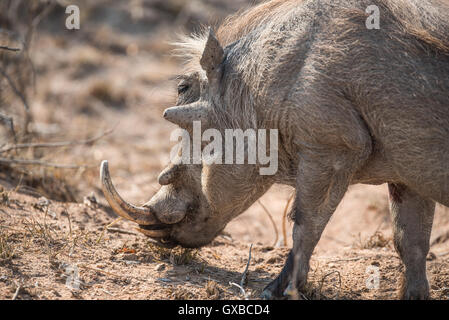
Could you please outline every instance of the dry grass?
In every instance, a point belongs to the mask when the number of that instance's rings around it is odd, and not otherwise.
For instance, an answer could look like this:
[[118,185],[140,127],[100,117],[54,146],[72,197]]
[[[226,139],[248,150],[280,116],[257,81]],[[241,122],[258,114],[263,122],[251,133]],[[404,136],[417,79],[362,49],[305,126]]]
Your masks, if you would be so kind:
[[385,236],[381,231],[377,231],[372,234],[372,235],[365,239],[362,239],[360,233],[355,245],[355,247],[361,249],[368,249],[379,248],[390,247],[392,239],[389,237],[385,237]]
[[116,108],[121,108],[125,106],[127,97],[127,92],[117,87],[112,85],[110,81],[104,80],[100,80],[95,82],[90,86],[88,91],[89,95],[99,100],[108,106],[112,106]]
[[160,247],[154,244],[149,242],[147,247],[157,261],[169,260],[172,265],[187,265],[193,262],[200,262],[198,254],[199,250],[197,249],[190,249],[178,247],[172,249]]
[[207,297],[210,299],[214,300],[218,300],[220,296],[220,291],[218,285],[215,281],[208,281],[205,287]]
[[2,264],[8,262],[15,257],[15,251],[14,247],[10,238],[10,234],[2,228],[0,228],[0,263]]

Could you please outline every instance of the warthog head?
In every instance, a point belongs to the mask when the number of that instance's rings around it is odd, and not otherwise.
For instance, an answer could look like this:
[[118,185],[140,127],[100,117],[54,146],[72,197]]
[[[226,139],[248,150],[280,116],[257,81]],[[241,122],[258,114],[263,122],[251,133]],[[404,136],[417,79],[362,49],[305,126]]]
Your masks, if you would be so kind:
[[[270,177],[259,175],[259,165],[238,164],[182,164],[179,160],[174,161],[159,175],[158,182],[162,187],[149,202],[141,207],[134,206],[123,200],[113,186],[108,169],[108,162],[104,161],[101,168],[101,179],[104,195],[115,212],[119,215],[138,224],[142,233],[167,245],[181,245],[185,247],[197,247],[210,243],[224,228],[229,221],[245,210],[261,196],[272,184]],[[190,72],[183,76],[178,86],[178,101],[176,106],[165,110],[164,118],[191,133],[193,121],[201,121],[202,129],[213,128],[223,129],[229,124],[216,111],[231,103],[229,97],[236,97],[234,92],[223,93],[225,51],[215,37],[210,30],[200,61],[201,71]],[[229,109],[225,113],[233,114]]]

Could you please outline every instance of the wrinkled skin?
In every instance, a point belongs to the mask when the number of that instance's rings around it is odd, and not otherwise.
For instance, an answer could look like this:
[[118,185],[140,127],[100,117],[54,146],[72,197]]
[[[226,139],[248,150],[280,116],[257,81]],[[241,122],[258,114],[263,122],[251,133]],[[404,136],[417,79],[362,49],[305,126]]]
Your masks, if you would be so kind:
[[[429,286],[426,275],[426,260],[436,201],[449,207],[449,36],[449,8],[436,0],[320,0],[274,0],[237,18],[237,23],[226,23],[225,43],[221,44],[212,31],[205,37],[197,68],[183,76],[179,84],[177,105],[163,112],[166,119],[191,132],[193,121],[201,121],[202,129],[262,128],[279,129],[279,169],[274,176],[259,176],[259,165],[186,165],[175,162],[166,168],[159,177],[160,190],[143,208],[135,207],[122,200],[112,186],[106,162],[102,166],[101,174],[104,193],[111,206],[118,214],[139,224],[143,233],[163,244],[196,247],[208,244],[221,232],[228,222],[248,208],[276,182],[296,187],[296,198],[290,215],[294,222],[293,247],[279,276],[267,286],[262,296],[268,299],[282,297],[287,286],[301,290],[306,283],[310,257],[326,225],[350,185],[357,183],[377,184],[388,183],[394,234],[394,245],[405,267],[400,297],[406,299],[425,299],[429,297]],[[381,8],[382,26],[381,30],[366,30],[366,6],[373,4]]]
[[[247,165],[234,165],[231,173],[227,165],[193,165],[177,164],[178,158],[160,174],[158,180],[162,187],[143,208],[149,211],[145,213],[153,218],[147,223],[140,224],[140,231],[166,246],[180,245],[189,248],[197,248],[210,243],[224,228],[229,221],[245,210],[261,196],[273,183],[272,178],[260,177],[257,165],[249,169]],[[178,85],[178,97],[177,106],[182,106],[208,98],[208,85],[206,77],[200,81],[200,76],[197,72],[184,76]],[[108,170],[102,165],[102,176],[106,176],[110,179]],[[232,182],[233,188],[222,188],[226,181]],[[248,185],[247,181],[264,181],[254,185]],[[201,85],[205,97],[201,98],[200,89]],[[209,123],[210,128],[215,126]],[[110,203],[115,201],[110,199]]]

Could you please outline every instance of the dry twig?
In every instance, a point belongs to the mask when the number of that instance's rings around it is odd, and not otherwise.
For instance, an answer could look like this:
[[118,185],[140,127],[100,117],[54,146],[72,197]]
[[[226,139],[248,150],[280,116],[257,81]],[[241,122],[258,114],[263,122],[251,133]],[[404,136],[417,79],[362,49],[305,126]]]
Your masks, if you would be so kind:
[[247,276],[250,263],[251,259],[251,253],[253,245],[252,243],[250,246],[249,253],[249,255],[246,267],[242,275],[241,281],[240,282],[240,286],[243,287],[246,285],[247,281]]
[[118,233],[132,235],[139,235],[139,234],[134,232],[118,228],[107,228],[106,230],[113,233]]
[[94,167],[94,165],[84,165],[64,164],[52,163],[39,160],[27,159],[16,159],[0,158],[0,163],[8,164],[29,165],[37,165],[47,167],[66,169],[76,169]]
[[20,51],[20,49],[18,48],[13,48],[6,46],[0,46],[0,49],[3,50],[11,51],[16,52]]
[[289,206],[294,197],[294,193],[292,193],[288,200],[286,205],[284,209],[283,216],[282,224],[283,240],[284,246],[287,246],[287,235],[286,226],[287,214]]
[[14,123],[13,118],[0,113],[0,121],[1,121],[7,126],[8,126],[13,136],[14,141],[16,142],[17,140],[17,138],[14,127]]
[[273,226],[275,233],[275,240],[273,246],[277,246],[276,245],[278,241],[279,236],[275,221],[274,220],[272,216],[268,210],[262,203],[259,199],[258,201],[258,204],[261,206],[268,216]]
[[19,294],[21,289],[22,289],[22,285],[20,284],[18,284],[14,294],[12,298],[12,300],[16,300]]
[[4,153],[13,150],[28,148],[57,148],[78,145],[91,144],[95,142],[112,133],[115,128],[112,128],[94,137],[83,140],[67,141],[56,142],[42,143],[35,143],[15,144],[6,148],[0,149],[0,153]]
[[233,282],[229,282],[230,285],[239,288],[245,300],[248,300],[248,296],[245,290],[242,286],[238,284]]
[[12,80],[5,71],[1,68],[0,69],[0,73],[7,81],[11,88],[15,94],[22,102],[24,106],[27,113],[28,114],[30,110],[30,108],[28,104],[24,95],[18,90],[16,86]]
[[338,275],[339,283],[339,290],[334,298],[334,299],[338,299],[341,290],[341,286],[342,282],[341,279],[341,275],[339,271],[335,270],[335,271],[330,272],[324,275],[322,278],[320,282],[320,286],[319,291],[320,299],[322,296],[322,289],[325,281],[327,277],[328,277],[333,274],[337,274]]

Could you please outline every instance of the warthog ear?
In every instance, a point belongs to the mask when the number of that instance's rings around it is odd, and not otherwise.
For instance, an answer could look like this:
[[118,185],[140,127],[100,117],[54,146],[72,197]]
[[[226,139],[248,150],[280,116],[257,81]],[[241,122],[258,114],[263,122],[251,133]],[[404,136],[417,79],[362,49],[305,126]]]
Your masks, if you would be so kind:
[[224,57],[224,51],[213,31],[209,26],[209,33],[208,37],[202,57],[200,61],[201,66],[206,72],[209,82],[213,82],[219,79],[221,75],[221,70],[220,65],[223,61]]
[[182,106],[178,106],[167,108],[164,112],[163,117],[167,120],[179,126],[184,129],[192,128],[194,121],[201,121],[202,125],[208,125],[208,112],[207,107],[200,103],[194,103],[188,105]]

